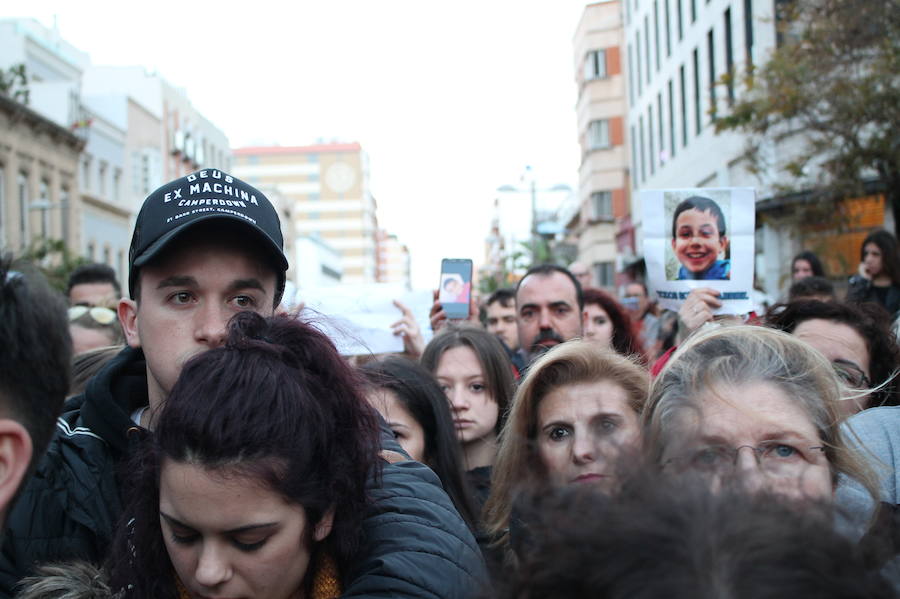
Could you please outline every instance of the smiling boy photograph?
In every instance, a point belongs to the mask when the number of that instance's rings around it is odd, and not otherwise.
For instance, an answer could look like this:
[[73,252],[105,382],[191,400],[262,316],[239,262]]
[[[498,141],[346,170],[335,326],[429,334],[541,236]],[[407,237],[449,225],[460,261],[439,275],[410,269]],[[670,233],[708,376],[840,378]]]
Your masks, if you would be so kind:
[[[720,204],[708,197],[694,195],[680,201],[672,212],[671,251],[667,251],[667,280],[729,280],[731,276],[731,263],[728,250],[729,242],[727,235],[726,217]],[[667,197],[668,206],[671,199]]]

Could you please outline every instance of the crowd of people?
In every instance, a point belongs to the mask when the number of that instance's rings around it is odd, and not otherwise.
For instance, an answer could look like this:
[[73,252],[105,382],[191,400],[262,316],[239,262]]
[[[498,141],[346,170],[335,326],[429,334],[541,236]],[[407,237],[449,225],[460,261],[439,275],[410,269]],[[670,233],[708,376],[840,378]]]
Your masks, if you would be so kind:
[[[91,264],[72,272],[65,302],[32,267],[4,258],[0,270],[0,511],[4,524],[0,562],[0,597],[117,598],[549,597],[893,597],[900,588],[900,519],[897,515],[900,453],[900,352],[893,322],[900,307],[900,255],[893,235],[876,230],[862,243],[859,268],[842,300],[815,253],[802,252],[791,263],[792,284],[784,300],[762,313],[721,317],[716,289],[696,287],[676,312],[658,311],[643,280],[622,285],[620,296],[589,286],[583,265],[535,264],[515,285],[472,303],[467,319],[448,319],[437,291],[430,315],[434,336],[426,343],[407,308],[393,330],[404,338],[404,354],[343,357],[315,320],[281,308],[287,266],[277,213],[261,191],[219,170],[203,170],[167,184],[149,195],[138,215],[129,255],[127,296],[110,269]],[[197,179],[221,180],[252,200],[221,205],[214,187],[190,186]],[[188,194],[198,208],[182,208],[167,198]]]

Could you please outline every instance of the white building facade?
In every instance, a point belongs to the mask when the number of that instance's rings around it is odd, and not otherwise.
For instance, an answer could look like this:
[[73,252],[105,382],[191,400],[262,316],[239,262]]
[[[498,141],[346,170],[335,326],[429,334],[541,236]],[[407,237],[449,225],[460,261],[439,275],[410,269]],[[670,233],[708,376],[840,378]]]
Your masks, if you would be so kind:
[[[642,243],[640,198],[637,192],[642,189],[745,186],[757,188],[758,199],[769,194],[771,181],[761,181],[747,171],[740,156],[745,146],[744,136],[734,132],[715,134],[715,121],[741,92],[739,81],[748,64],[762,64],[776,44],[773,0],[623,0],[624,7],[629,108],[627,133],[630,141],[631,214],[635,224],[638,253]],[[722,75],[730,71],[738,75],[731,86],[719,85]]]

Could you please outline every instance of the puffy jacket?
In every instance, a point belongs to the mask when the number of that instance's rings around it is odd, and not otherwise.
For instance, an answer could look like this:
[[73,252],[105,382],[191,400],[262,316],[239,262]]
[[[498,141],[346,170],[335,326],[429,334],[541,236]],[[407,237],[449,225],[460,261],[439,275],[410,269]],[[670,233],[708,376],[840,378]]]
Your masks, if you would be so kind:
[[[32,573],[33,565],[79,558],[97,563],[104,559],[122,509],[116,470],[128,452],[128,430],[135,426],[129,415],[148,401],[145,364],[142,351],[126,348],[89,382],[84,394],[67,401],[49,448],[9,514],[0,555],[0,597],[13,597],[18,580]],[[476,596],[487,582],[484,564],[477,544],[432,471],[415,461],[401,461],[383,466],[379,485],[370,488],[373,499],[363,524],[364,545],[359,558],[346,574],[344,597],[415,597],[461,599]],[[388,428],[382,425],[382,447],[387,450],[402,452]]]

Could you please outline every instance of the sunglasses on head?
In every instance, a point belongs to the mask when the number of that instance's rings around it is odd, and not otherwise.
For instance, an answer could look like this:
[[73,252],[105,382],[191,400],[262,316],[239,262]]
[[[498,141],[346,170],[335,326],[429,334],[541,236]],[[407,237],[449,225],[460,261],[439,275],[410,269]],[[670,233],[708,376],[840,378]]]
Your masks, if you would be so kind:
[[91,318],[99,324],[104,325],[112,324],[116,319],[116,312],[109,308],[97,306],[76,305],[68,308],[68,316],[70,322],[77,320],[86,314],[90,314]]

